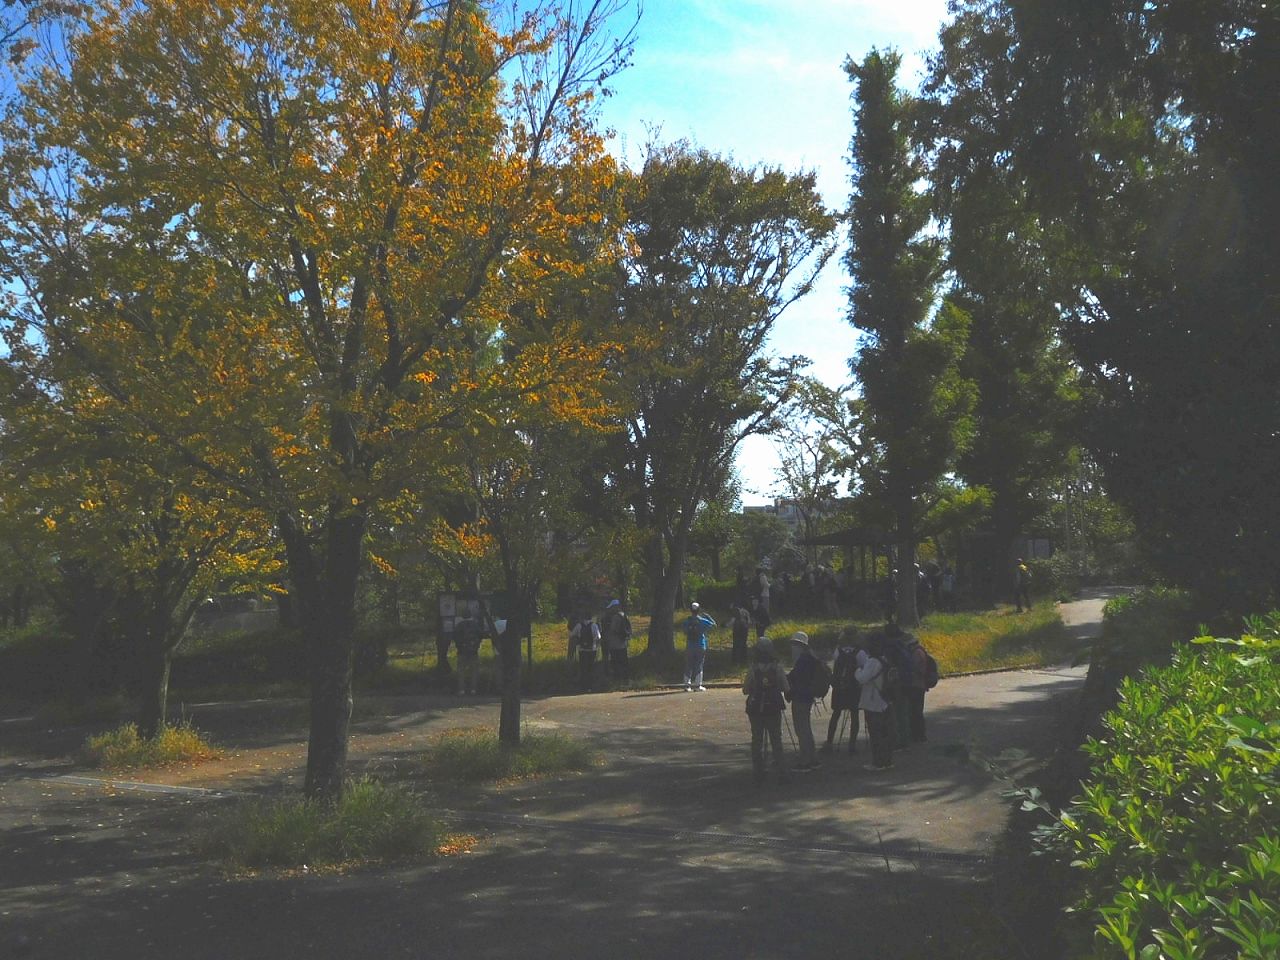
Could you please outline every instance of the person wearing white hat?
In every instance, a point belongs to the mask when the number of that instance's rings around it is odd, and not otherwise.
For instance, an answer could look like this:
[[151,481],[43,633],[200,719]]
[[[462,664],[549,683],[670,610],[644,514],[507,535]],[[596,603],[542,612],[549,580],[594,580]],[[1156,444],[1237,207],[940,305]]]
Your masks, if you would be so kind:
[[716,622],[708,615],[702,612],[699,604],[695,602],[690,605],[690,615],[682,624],[686,639],[686,668],[684,676],[684,684],[686,692],[693,690],[706,691],[703,680],[705,658],[708,644],[707,630],[716,626]]

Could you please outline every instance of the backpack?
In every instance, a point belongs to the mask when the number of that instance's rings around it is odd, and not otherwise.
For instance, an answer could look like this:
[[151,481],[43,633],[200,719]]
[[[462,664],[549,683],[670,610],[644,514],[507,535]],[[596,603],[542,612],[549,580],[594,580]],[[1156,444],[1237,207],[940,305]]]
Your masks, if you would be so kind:
[[832,672],[821,659],[815,658],[816,662],[813,679],[813,696],[815,701],[824,699],[830,690],[832,683]]
[[481,625],[474,619],[469,617],[455,621],[454,630],[454,642],[459,656],[468,658],[477,656],[480,648],[482,637]]
[[751,716],[771,714],[781,714],[784,708],[783,697],[777,679],[777,669],[775,664],[771,662],[764,667],[758,666],[753,667],[754,678],[753,691],[747,696],[746,713]]
[[885,656],[881,658],[884,679],[881,691],[882,695],[886,701],[892,702],[900,696],[904,681],[904,673],[902,665],[902,648],[898,646],[887,651]]
[[919,675],[920,684],[925,690],[930,690],[937,686],[939,679],[939,669],[936,659],[926,650],[921,646],[920,651],[923,655],[923,666]]
[[842,648],[837,655],[832,670],[832,685],[838,692],[851,692],[857,683],[855,673],[857,667],[855,650],[849,648]]
[[604,626],[603,633],[609,647],[613,649],[623,649],[629,646],[632,631],[628,617],[622,611],[614,611],[608,615]]

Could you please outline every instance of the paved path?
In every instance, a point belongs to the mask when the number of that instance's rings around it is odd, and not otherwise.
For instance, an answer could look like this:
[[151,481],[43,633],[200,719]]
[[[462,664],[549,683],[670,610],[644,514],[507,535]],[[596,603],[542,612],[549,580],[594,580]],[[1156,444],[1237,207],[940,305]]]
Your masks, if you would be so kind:
[[[965,957],[973,935],[993,942],[1004,935],[982,903],[989,894],[988,856],[1008,814],[1000,792],[1030,772],[1048,750],[1084,673],[1078,667],[945,679],[928,698],[929,745],[902,752],[890,774],[871,774],[845,754],[784,787],[751,783],[740,692],[610,694],[550,698],[525,704],[525,721],[533,729],[561,729],[594,739],[610,759],[605,769],[578,777],[464,794],[438,793],[438,802],[459,825],[483,838],[473,854],[423,866],[359,871],[340,876],[263,877],[228,881],[186,852],[192,819],[229,801],[205,796],[201,790],[271,791],[300,778],[305,715],[296,704],[259,704],[260,721],[246,734],[243,712],[214,706],[193,712],[197,726],[237,734],[235,754],[221,764],[149,773],[146,780],[178,791],[123,790],[59,778],[93,775],[0,729],[0,956],[22,936],[36,958],[204,958],[559,957],[793,957],[816,948],[850,956]],[[414,759],[425,740],[444,728],[495,723],[496,702],[390,698],[363,705],[352,745],[353,766],[428,788]],[[1081,634],[1095,629],[1100,607],[1065,605],[1064,616]]]

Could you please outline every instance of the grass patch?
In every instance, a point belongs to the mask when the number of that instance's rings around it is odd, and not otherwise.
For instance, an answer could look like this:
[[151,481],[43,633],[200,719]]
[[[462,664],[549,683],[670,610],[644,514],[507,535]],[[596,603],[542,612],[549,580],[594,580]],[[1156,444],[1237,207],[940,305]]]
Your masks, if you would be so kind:
[[100,768],[113,770],[160,766],[178,763],[198,762],[217,758],[221,754],[187,723],[162,727],[155,737],[148,739],[141,738],[135,723],[126,723],[109,732],[88,738],[82,750],[87,760]]
[[533,778],[586,770],[601,763],[599,753],[584,742],[559,733],[523,733],[519,746],[513,749],[499,742],[496,733],[483,727],[447,731],[436,738],[426,751],[424,761],[430,774],[439,779],[471,783]]
[[196,837],[196,851],[233,869],[290,868],[331,869],[377,862],[401,862],[429,858],[468,846],[467,838],[451,837],[419,796],[407,790],[366,778],[349,784],[337,804],[325,804],[300,797],[282,799],[245,801],[209,821]]
[[1017,613],[1008,608],[977,612],[929,614],[916,632],[921,642],[938,661],[940,670],[944,675],[978,670],[1043,665],[1061,662],[1069,652],[1066,632],[1054,602],[1046,600],[1037,603],[1028,611]]

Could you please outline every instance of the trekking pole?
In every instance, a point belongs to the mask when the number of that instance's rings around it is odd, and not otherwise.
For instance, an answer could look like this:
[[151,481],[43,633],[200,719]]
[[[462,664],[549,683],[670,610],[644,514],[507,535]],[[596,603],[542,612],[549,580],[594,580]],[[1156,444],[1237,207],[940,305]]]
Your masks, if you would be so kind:
[[785,709],[782,713],[783,720],[794,749],[798,751],[798,744],[793,731],[790,720]]
[[850,716],[848,711],[843,711],[839,725],[835,747],[838,750],[843,740],[849,721]]

